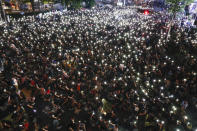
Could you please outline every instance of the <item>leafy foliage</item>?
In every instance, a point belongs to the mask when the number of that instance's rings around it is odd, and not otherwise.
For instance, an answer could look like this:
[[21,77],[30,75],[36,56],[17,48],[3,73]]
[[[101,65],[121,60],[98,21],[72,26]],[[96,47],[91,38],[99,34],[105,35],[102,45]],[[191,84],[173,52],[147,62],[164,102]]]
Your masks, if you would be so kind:
[[169,10],[171,12],[174,14],[175,14],[180,11],[186,6],[184,5],[189,5],[190,4],[195,0],[166,0],[166,2],[170,5]]
[[84,0],[84,2],[86,2],[88,8],[92,8],[95,4],[95,0]]
[[183,0],[185,1],[185,5],[188,5],[192,3],[193,2],[195,1],[193,0]]
[[73,0],[62,0],[62,2],[61,0],[62,4],[67,5],[65,6],[71,5],[72,1]]
[[81,6],[82,0],[72,0],[71,6],[73,7],[71,8],[77,9],[81,8]]
[[66,6],[71,5],[72,8],[77,9],[81,8],[81,3],[84,1],[86,4],[88,8],[90,8],[94,6],[95,4],[95,0],[62,0],[62,4],[63,2]]
[[180,11],[183,7],[184,6],[180,4],[181,0],[168,0],[166,1],[170,6],[168,10],[174,14],[175,13]]

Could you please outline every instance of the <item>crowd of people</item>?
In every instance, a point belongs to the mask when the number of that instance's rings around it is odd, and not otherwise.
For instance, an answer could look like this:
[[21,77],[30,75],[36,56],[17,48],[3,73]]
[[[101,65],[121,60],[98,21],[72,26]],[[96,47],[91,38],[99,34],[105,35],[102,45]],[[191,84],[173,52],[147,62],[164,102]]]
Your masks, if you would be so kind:
[[117,131],[121,129],[127,130],[152,131],[167,130],[165,131],[180,130],[184,131],[195,129],[195,111],[197,107],[197,76],[197,70],[195,49],[197,48],[197,33],[189,31],[174,24],[167,39],[169,27],[169,16],[160,12],[149,15],[138,14],[132,7],[117,7],[107,8],[96,8],[89,10],[55,11],[39,15],[35,17],[31,16],[13,19],[7,24],[3,24],[0,28],[0,111],[0,129],[2,130],[63,131]]

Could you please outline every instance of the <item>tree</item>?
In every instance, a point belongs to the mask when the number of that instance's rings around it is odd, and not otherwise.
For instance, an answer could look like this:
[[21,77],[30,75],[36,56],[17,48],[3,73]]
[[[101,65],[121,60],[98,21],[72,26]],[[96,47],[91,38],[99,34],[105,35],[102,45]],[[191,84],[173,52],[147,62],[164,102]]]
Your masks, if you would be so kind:
[[95,4],[95,0],[84,0],[84,1],[86,4],[88,8],[92,8]]
[[169,27],[169,29],[167,35],[167,42],[170,35],[171,29],[172,24],[173,26],[173,22],[176,17],[176,14],[182,10],[185,6],[190,4],[195,0],[166,0],[166,3],[170,5],[169,6],[168,10],[171,14],[172,13],[171,21]]
[[95,0],[90,0],[89,5],[90,9],[91,8],[96,4]]
[[32,7],[33,13],[35,10],[35,4],[34,0],[30,0],[30,2]]
[[70,6],[74,9],[78,9],[82,7],[81,5],[83,1],[85,2],[88,8],[90,8],[94,6],[95,4],[95,0],[62,0],[62,3],[63,5],[68,7],[68,5],[72,5]]
[[194,0],[184,0],[186,6],[187,5],[188,5],[194,2]]
[[2,5],[2,0],[0,0],[0,10],[1,18],[5,21],[7,21],[6,17],[5,12]]
[[72,1],[73,0],[63,0],[61,1],[64,6],[67,7],[69,6],[67,5],[71,5]]
[[82,0],[72,0],[71,5],[72,8],[77,9],[81,8],[81,6]]
[[172,13],[173,14],[173,18],[177,17],[176,16],[176,13],[181,11],[185,6],[190,4],[195,1],[193,0],[166,0],[166,3],[170,5],[168,9],[168,11]]

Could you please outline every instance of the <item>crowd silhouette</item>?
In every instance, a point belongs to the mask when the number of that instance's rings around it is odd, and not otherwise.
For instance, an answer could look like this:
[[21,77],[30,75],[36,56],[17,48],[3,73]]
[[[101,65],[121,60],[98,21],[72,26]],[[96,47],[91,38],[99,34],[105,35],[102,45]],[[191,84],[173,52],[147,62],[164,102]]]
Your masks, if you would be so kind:
[[197,79],[196,75],[197,69],[195,52],[197,44],[196,33],[179,26],[178,24],[173,24],[168,40],[166,40],[169,28],[169,15],[160,12],[148,15],[137,13],[136,9],[132,7],[104,7],[88,10],[56,11],[42,14],[35,17],[31,16],[14,19],[8,24],[2,24],[0,34],[0,90],[1,94],[0,99],[0,129],[5,130],[18,130],[81,131],[79,130],[88,131],[116,131],[122,127],[126,130],[153,131],[165,130],[170,131],[177,129],[187,130],[191,130],[195,128],[195,113],[197,101],[196,97],[197,93]]

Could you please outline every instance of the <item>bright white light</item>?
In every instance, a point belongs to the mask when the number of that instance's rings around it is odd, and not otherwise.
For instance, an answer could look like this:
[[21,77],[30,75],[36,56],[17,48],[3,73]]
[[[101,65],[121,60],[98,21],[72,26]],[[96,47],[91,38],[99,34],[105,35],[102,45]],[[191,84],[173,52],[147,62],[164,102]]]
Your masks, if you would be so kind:
[[117,80],[122,80],[122,77],[121,77]]
[[189,118],[186,116],[183,117],[187,120]]

